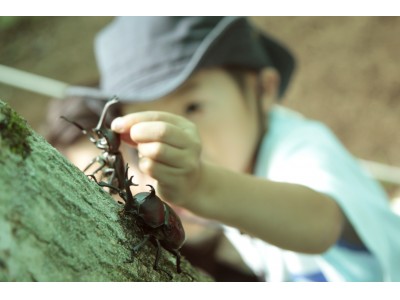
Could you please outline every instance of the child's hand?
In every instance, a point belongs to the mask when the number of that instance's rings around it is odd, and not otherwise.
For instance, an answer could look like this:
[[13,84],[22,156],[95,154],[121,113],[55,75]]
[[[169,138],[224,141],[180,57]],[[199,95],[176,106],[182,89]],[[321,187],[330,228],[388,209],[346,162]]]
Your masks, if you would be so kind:
[[111,125],[112,130],[120,133],[123,140],[132,145],[137,147],[139,154],[139,167],[142,172],[152,177],[158,181],[157,192],[162,199],[179,205],[185,206],[193,197],[198,183],[199,183],[201,171],[201,163],[200,159],[201,147],[200,138],[196,127],[193,123],[182,117],[172,114],[164,112],[147,111],[145,112],[134,113],[115,119]]

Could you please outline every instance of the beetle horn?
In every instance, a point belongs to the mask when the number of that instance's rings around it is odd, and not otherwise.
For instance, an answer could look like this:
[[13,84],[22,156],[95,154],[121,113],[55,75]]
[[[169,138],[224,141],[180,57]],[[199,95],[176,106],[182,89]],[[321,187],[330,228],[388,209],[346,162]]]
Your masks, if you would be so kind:
[[155,190],[153,186],[149,184],[146,184],[146,186],[149,186],[151,190],[150,193],[151,195],[155,195]]
[[101,116],[97,125],[95,129],[96,130],[100,130],[102,127],[105,120],[105,117],[110,106],[116,103],[118,103],[118,99],[115,95],[113,98],[106,103],[103,109]]

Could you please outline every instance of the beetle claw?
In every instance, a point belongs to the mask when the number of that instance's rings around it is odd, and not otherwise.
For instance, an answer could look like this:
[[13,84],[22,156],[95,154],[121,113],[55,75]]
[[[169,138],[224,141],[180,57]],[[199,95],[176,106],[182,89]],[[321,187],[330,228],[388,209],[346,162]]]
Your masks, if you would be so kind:
[[133,186],[139,186],[139,184],[132,183],[134,182],[132,180],[134,176],[132,175],[129,179],[129,184]]
[[89,174],[91,175],[87,175],[87,177],[91,178],[94,182],[98,183],[97,179],[96,178],[93,174]]

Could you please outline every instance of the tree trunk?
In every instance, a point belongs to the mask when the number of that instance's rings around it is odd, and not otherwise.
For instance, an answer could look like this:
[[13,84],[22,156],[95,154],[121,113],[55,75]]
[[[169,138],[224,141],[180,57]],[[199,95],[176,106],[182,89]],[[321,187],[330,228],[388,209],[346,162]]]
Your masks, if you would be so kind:
[[162,248],[158,271],[153,269],[157,247],[150,243],[145,245],[130,262],[132,246],[143,240],[141,232],[134,224],[128,229],[123,225],[119,216],[120,206],[94,182],[90,180],[33,130],[6,104],[0,100],[0,281],[170,281],[209,281],[210,279],[199,272],[182,258],[182,273],[178,274],[176,270],[175,257]]

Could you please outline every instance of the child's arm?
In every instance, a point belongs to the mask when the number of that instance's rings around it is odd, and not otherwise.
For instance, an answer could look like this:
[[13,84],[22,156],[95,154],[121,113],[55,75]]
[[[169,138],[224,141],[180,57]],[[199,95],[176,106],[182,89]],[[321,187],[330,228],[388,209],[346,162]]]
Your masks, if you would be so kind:
[[326,196],[301,185],[275,182],[249,175],[236,173],[211,165],[205,164],[204,169],[203,181],[201,185],[205,187],[204,195],[199,202],[189,203],[188,209],[206,217],[219,220],[260,238],[279,247],[294,251],[308,253],[320,253],[326,250],[335,243],[341,234],[344,217],[337,203]]
[[160,112],[145,112],[127,115],[112,124],[113,130],[120,132],[126,141],[137,146],[140,154],[139,168],[158,181],[158,194],[165,200],[182,206],[204,217],[218,220],[264,240],[279,247],[295,251],[309,253],[319,253],[326,250],[337,241],[341,234],[345,218],[336,202],[326,196],[301,185],[274,182],[248,175],[238,173],[204,162],[200,159],[201,149],[200,139],[194,124],[179,116]]

